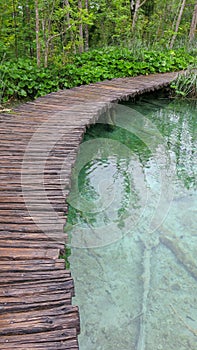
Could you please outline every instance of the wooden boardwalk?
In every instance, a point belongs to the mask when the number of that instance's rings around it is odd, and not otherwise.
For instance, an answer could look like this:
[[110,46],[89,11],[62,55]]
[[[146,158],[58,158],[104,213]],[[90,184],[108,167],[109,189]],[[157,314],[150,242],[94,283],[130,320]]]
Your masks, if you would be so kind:
[[74,285],[70,271],[65,270],[64,260],[60,258],[60,254],[64,252],[66,234],[63,234],[63,227],[66,220],[65,215],[67,209],[65,201],[69,191],[71,171],[75,161],[78,149],[87,125],[95,122],[103,110],[107,108],[110,102],[117,102],[142,93],[159,89],[169,84],[176,77],[175,73],[153,75],[119,79],[79,87],[50,94],[33,102],[22,105],[9,114],[4,113],[0,114],[0,235],[0,350],[16,349],[25,350],[30,349],[45,350],[68,349],[78,349],[77,336],[80,330],[78,308],[72,305],[72,297],[74,293]]

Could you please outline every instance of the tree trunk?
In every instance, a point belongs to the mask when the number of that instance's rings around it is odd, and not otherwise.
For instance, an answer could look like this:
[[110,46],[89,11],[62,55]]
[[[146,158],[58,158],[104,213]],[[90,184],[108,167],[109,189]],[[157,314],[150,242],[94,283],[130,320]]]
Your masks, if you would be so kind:
[[[89,31],[88,24],[85,24],[84,32],[85,36],[85,51],[88,51],[89,49]],[[87,11],[88,14],[89,5],[89,1],[87,0],[85,0],[85,7]]]
[[[67,29],[70,29],[70,38],[72,43],[73,53],[76,54],[76,47],[74,34],[72,28],[71,30],[71,26],[70,15],[69,10],[68,11],[66,14],[67,25]],[[70,8],[69,0],[65,0],[64,3],[64,4],[68,9]]]
[[84,51],[83,38],[83,27],[81,15],[82,7],[82,0],[78,0],[78,4],[79,18],[79,53],[82,53]]
[[132,24],[132,29],[133,31],[136,25],[138,14],[138,10],[139,12],[140,7],[142,7],[146,1],[147,0],[145,0],[141,2],[141,0],[137,0],[133,1],[133,0],[130,2],[131,6],[131,13],[133,13]]
[[175,31],[173,35],[171,40],[170,47],[172,49],[176,38],[177,36],[178,31],[181,20],[183,13],[186,3],[186,0],[182,0],[182,2],[178,17],[176,23]]
[[[32,20],[31,12],[30,7],[30,0],[27,0],[23,7],[22,6],[23,12],[23,28],[29,28],[29,30],[25,30],[24,41],[24,45],[26,46],[26,50],[29,54],[29,55],[32,59],[34,56],[34,52],[33,45],[34,35],[32,36],[31,26]],[[33,22],[34,20],[36,18],[33,18]]]
[[44,57],[44,67],[47,68],[48,64],[49,50],[49,40],[46,40],[45,44]]
[[37,66],[40,67],[40,46],[39,31],[40,31],[39,24],[39,13],[38,4],[38,0],[35,0],[35,5],[36,21],[36,45],[37,61]]
[[189,35],[189,41],[192,41],[195,35],[195,33],[197,25],[197,1],[194,8],[194,10],[192,19]]
[[137,19],[138,11],[140,7],[140,0],[136,0],[134,7],[134,10],[132,22],[132,30],[134,30],[136,23]]
[[14,28],[14,33],[15,49],[15,55],[18,60],[18,42],[17,27],[16,11],[15,1],[13,0],[12,3],[13,12]]
[[130,0],[130,5],[131,19],[133,19],[133,17],[135,10],[135,0]]

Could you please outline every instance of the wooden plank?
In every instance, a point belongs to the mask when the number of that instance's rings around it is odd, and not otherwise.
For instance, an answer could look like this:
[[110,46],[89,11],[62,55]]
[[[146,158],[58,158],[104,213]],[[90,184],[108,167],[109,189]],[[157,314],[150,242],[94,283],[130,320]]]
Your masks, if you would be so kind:
[[54,294],[56,295],[51,295],[45,294],[45,295],[41,297],[37,294],[35,299],[35,296],[32,296],[30,301],[28,303],[27,301],[27,297],[24,298],[25,302],[21,302],[21,298],[18,298],[19,300],[17,304],[17,298],[13,298],[13,302],[10,301],[11,298],[3,298],[3,302],[0,303],[1,310],[1,314],[10,312],[14,313],[25,312],[35,310],[39,310],[41,315],[43,309],[48,309],[54,307],[69,305],[71,305],[72,301],[72,294],[69,292],[65,293],[58,293]]
[[14,343],[14,345],[19,345],[31,343],[45,343],[53,341],[57,339],[59,339],[59,341],[64,341],[70,339],[72,339],[76,337],[76,329],[74,328],[69,328],[71,329],[63,330],[58,330],[47,332],[42,332],[31,334],[23,334],[19,337],[15,335],[3,336],[0,338],[0,342],[1,346],[2,346],[7,343],[12,344],[10,343]]
[[22,350],[66,350],[75,350],[79,349],[77,340],[75,339],[73,340],[65,341],[57,342],[59,341],[53,342],[39,343],[27,343],[29,344],[24,343],[19,345],[15,343],[13,347],[13,344],[3,344],[1,350],[15,349]]
[[77,332],[79,332],[78,308],[74,306],[67,305],[48,309],[43,309],[41,313],[40,310],[34,310],[17,313],[8,313],[0,315],[0,325],[1,323],[0,335],[23,334],[31,327],[32,333],[37,332],[41,332],[50,330],[63,329],[76,328]]
[[23,272],[15,272],[17,271],[11,272],[0,272],[0,285],[15,282],[19,283],[20,282],[34,281],[38,281],[43,280],[41,281],[59,279],[57,280],[71,278],[70,274],[71,273],[65,270],[60,270],[58,271],[47,271]]
[[0,298],[3,298],[4,296],[15,297],[19,297],[23,298],[27,296],[33,295],[39,291],[39,293],[49,293],[53,292],[62,291],[71,292],[72,296],[74,295],[74,283],[72,278],[65,278],[65,279],[46,281],[42,281],[26,282],[18,284],[13,282],[12,284],[8,284],[0,285]]
[[0,258],[5,260],[6,259],[10,259],[14,260],[17,259],[21,260],[28,259],[57,259],[59,255],[59,249],[57,248],[51,248],[45,249],[39,248],[41,249],[27,248],[12,248],[6,247],[6,249],[0,247]]
[[48,293],[41,293],[38,291],[32,295],[26,295],[21,301],[21,297],[16,297],[18,296],[13,297],[5,296],[1,298],[0,304],[2,309],[2,314],[7,308],[11,308],[11,310],[16,307],[21,309],[22,310],[25,308],[29,308],[31,309],[35,307],[35,308],[39,305],[40,309],[44,308],[44,303],[46,304],[45,307],[50,308],[52,303],[53,308],[56,305],[53,303],[58,303],[61,305],[65,305],[65,302],[67,305],[67,301],[70,300],[69,305],[71,305],[71,300],[72,296],[71,292],[61,291],[62,290]]
[[[42,249],[48,249],[52,248],[60,250],[64,250],[65,246],[64,244],[56,241],[40,240],[41,241],[30,240],[28,236],[26,240],[20,239],[9,239],[9,237],[5,238],[4,236],[4,240],[0,239],[0,248],[20,248]],[[0,256],[1,258],[1,254]]]
[[44,271],[51,271],[56,270],[54,271],[65,268],[65,260],[63,259],[55,259],[57,260],[51,259],[46,259],[38,260],[40,259],[35,259],[33,260],[29,259],[27,260],[19,260],[13,264],[13,260],[3,261],[5,260],[0,260],[0,270],[1,272],[8,271],[18,272],[31,271],[37,271],[35,272]]

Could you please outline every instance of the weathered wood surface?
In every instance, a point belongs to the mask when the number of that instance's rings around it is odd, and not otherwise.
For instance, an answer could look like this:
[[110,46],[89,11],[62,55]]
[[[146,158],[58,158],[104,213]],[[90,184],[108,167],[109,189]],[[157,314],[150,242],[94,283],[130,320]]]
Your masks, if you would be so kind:
[[[176,77],[175,73],[162,74],[111,80],[87,86],[83,86],[50,94],[35,101],[22,105],[9,114],[4,113],[0,114],[0,247],[0,350],[18,349],[23,350],[36,350],[78,349],[79,317],[78,308],[72,305],[72,297],[74,293],[74,284],[70,272],[64,269],[64,262],[60,257],[60,253],[64,251],[66,236],[63,232],[64,213],[67,209],[65,200],[69,192],[71,172],[86,126],[95,122],[101,113],[108,107],[109,103],[127,99],[146,92],[156,90],[168,85]],[[24,167],[24,155],[30,141],[35,132],[40,136],[31,148],[31,159],[26,160],[26,167]],[[57,126],[57,142],[53,143],[47,155],[43,151],[43,147],[54,137],[53,132]],[[51,207],[62,221],[59,229],[51,216]],[[25,200],[26,191],[32,207],[29,213]],[[31,182],[21,184],[21,173],[25,179],[31,176]],[[46,195],[51,206],[50,209],[46,203]],[[64,161],[63,182],[62,184],[62,165]],[[37,166],[44,161],[44,169]],[[43,176],[44,185],[39,180]]]

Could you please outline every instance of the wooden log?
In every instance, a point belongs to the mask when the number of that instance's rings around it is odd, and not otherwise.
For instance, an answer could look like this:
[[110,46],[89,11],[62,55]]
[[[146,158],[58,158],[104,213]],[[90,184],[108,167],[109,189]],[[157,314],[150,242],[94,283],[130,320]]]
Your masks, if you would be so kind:
[[[35,310],[40,310],[40,313],[42,313],[42,310],[60,306],[71,305],[72,301],[72,294],[69,292],[65,293],[57,293],[54,295],[50,295],[46,294],[40,298],[38,294],[37,294],[35,299],[35,296],[30,297],[32,298],[27,303],[28,297],[24,297],[24,301],[22,303],[20,298],[18,298],[19,300],[17,304],[17,298],[5,298],[4,297],[3,302],[0,302],[1,314],[6,313],[10,313],[10,312],[14,313],[25,312]],[[13,303],[11,300],[9,299],[13,299]]]
[[[2,350],[14,349],[23,350],[67,350],[75,350],[79,349],[77,340],[75,338],[74,340],[70,340],[64,341],[59,342],[58,340],[53,342],[39,343],[24,343],[19,345],[15,343],[14,346],[13,345],[13,343],[9,344],[6,344],[6,343],[2,346]],[[11,347],[12,345],[14,347],[13,348]],[[27,347],[28,345],[28,349]]]
[[61,291],[71,292],[72,296],[74,295],[74,284],[72,278],[66,278],[64,279],[58,279],[50,281],[40,281],[26,282],[18,284],[16,283],[0,285],[0,298],[5,296],[14,297],[23,297],[29,295],[36,294],[39,290],[39,293],[45,293]]
[[71,273],[65,270],[60,270],[58,271],[48,271],[24,272],[15,272],[17,271],[11,272],[1,272],[0,275],[0,285],[5,284],[3,285],[10,283],[15,283],[31,281],[38,281],[43,280],[41,281],[50,280],[54,280],[66,279],[71,278],[70,274]]
[[[0,304],[2,308],[5,308],[6,312],[7,312],[6,308],[10,307],[13,308],[18,307],[16,308],[21,308],[21,310],[26,307],[32,309],[35,305],[35,309],[39,304],[39,308],[42,309],[42,303],[46,303],[45,307],[45,309],[47,305],[47,301],[49,303],[47,308],[50,308],[53,303],[57,302],[61,305],[65,305],[65,300],[70,300],[71,302],[72,295],[70,292],[66,291],[60,291],[62,290],[48,293],[41,293],[38,291],[32,295],[26,295],[22,300],[20,296],[18,298],[17,296],[13,297],[5,296],[1,298]],[[68,304],[71,305],[71,303]]]
[[13,260],[3,261],[5,260],[0,260],[0,270],[1,272],[8,271],[18,272],[33,271],[39,272],[40,271],[47,271],[60,270],[65,268],[65,260],[63,259],[45,259],[39,260],[40,259],[35,259],[33,260],[30,259],[26,260],[19,260],[13,264]]
[[184,251],[184,250],[180,245],[180,243],[177,237],[161,235],[160,238],[160,242],[163,244],[173,252],[177,259],[192,276],[197,280],[197,263],[189,256],[188,255],[188,251]]
[[31,334],[23,334],[19,337],[16,335],[1,336],[0,341],[1,346],[2,346],[7,343],[10,344],[14,343],[14,344],[19,346],[19,345],[31,343],[37,343],[35,342],[42,343],[51,342],[55,340],[64,341],[70,339],[72,339],[76,337],[76,329],[74,328],[69,328],[71,329],[63,330],[58,330],[47,332],[43,332]]
[[78,308],[73,306],[66,305],[66,306],[57,307],[48,309],[38,310],[27,311],[14,314],[12,313],[7,313],[0,316],[0,325],[1,323],[0,335],[23,334],[31,327],[32,333],[46,331],[51,330],[64,329],[75,328],[79,333],[79,327]]
[[0,258],[5,260],[6,259],[13,259],[11,260],[20,259],[22,260],[27,259],[57,259],[59,255],[59,249],[57,248],[50,248],[46,249],[38,248],[40,249],[28,248],[10,248],[6,247],[6,249],[0,247]]
[[[65,245],[62,243],[55,241],[48,241],[45,236],[45,239],[47,240],[43,240],[37,241],[28,239],[28,236],[26,240],[20,239],[14,239],[14,236],[13,239],[6,238],[6,241],[4,237],[4,240],[0,239],[0,248],[21,248],[19,249],[26,248],[47,250],[52,248],[60,250],[64,250]],[[0,254],[0,258],[2,257]],[[0,272],[1,274],[1,270]]]

